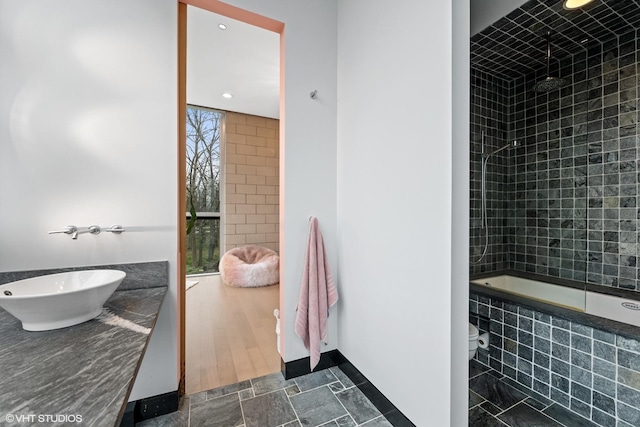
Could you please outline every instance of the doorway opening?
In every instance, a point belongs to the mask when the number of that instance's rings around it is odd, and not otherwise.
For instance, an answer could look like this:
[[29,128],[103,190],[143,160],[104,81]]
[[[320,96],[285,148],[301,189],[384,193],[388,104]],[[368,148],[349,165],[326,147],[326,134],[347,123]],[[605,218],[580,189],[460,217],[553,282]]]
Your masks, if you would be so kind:
[[[179,296],[181,380],[181,392],[191,394],[279,371],[282,362],[277,347],[275,308],[279,308],[280,284],[256,288],[236,288],[228,286],[220,278],[218,265],[221,256],[231,248],[246,245],[260,245],[279,252],[279,189],[280,35],[282,27],[263,17],[269,25],[257,27],[249,12],[246,22],[231,18],[242,18],[244,14],[213,0],[208,7],[197,1],[199,7],[189,6],[179,3],[179,91],[181,126],[180,135],[181,187],[181,230],[190,230],[180,235],[181,265]],[[260,67],[249,65],[251,54],[244,53],[242,60],[225,58],[224,54],[240,50],[232,46],[230,35],[237,36],[246,30],[251,34],[261,30],[275,47],[275,51],[259,47],[257,61],[270,61],[271,66],[262,69],[260,77],[237,82],[249,71],[260,71]],[[260,103],[259,96],[273,99],[269,108],[255,109]],[[253,84],[266,82],[271,85],[271,93]],[[251,42],[240,40],[242,46],[252,46]],[[216,73],[226,69],[227,76]]]

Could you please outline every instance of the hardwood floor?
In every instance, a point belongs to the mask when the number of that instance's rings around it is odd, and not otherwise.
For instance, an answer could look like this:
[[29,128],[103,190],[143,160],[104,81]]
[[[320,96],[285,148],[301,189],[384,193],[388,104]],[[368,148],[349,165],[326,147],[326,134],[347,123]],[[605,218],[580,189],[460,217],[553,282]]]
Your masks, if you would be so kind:
[[186,393],[191,394],[275,372],[280,370],[280,356],[277,350],[275,329],[276,321],[272,311],[279,306],[279,285],[254,288],[235,288],[224,285],[219,275],[190,277],[186,280],[196,280],[200,282],[186,291]]

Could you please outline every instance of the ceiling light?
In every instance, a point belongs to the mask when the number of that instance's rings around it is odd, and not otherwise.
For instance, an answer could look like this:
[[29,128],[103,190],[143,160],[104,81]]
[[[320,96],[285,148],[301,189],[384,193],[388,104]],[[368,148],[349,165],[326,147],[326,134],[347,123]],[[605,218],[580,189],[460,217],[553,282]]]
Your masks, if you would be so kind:
[[218,28],[222,30],[226,30],[227,28],[227,26],[225,24],[221,23],[219,25],[218,23]]
[[233,97],[234,96],[230,93],[226,92],[222,94],[223,97],[227,99],[229,99]]
[[592,2],[594,0],[565,0],[563,6],[566,9],[571,10],[579,8],[584,6]]

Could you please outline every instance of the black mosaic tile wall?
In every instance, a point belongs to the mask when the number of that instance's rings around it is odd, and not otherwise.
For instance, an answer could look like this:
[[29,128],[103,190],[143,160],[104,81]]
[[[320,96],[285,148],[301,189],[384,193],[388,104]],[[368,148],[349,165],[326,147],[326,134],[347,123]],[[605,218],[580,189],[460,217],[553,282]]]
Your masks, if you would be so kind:
[[[490,229],[490,249],[487,261],[470,267],[471,273],[507,268],[640,291],[638,261],[639,251],[638,222],[640,215],[638,208],[638,112],[637,69],[640,44],[637,32],[631,32],[603,44],[592,44],[559,64],[558,74],[569,82],[560,90],[542,94],[531,91],[535,82],[545,77],[546,70],[539,70],[527,76],[507,81],[473,69],[472,77],[471,196],[471,261],[478,257],[481,232],[479,228],[479,184],[480,164],[477,143],[483,117],[491,117],[497,111],[507,114],[506,123],[493,125],[498,137],[495,147],[514,139],[524,142],[522,147],[503,151],[490,165],[489,216],[496,221]],[[487,84],[498,91],[493,95],[482,91],[472,85]]]
[[481,332],[490,331],[490,349],[478,349],[476,359],[541,395],[565,407],[600,426],[610,427],[628,427],[640,425],[640,342],[635,340],[536,311],[514,304],[472,293],[470,299],[471,318]]

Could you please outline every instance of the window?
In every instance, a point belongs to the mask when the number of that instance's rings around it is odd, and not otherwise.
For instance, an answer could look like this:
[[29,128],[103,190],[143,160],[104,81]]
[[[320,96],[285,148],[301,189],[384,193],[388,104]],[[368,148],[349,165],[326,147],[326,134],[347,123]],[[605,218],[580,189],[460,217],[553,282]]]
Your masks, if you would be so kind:
[[220,149],[224,113],[210,109],[188,105],[187,110],[186,163],[186,199],[187,220],[189,224],[192,210],[196,212],[196,219],[187,237],[186,270],[188,274],[211,272],[218,272],[218,267],[220,256],[220,180],[221,176]]

